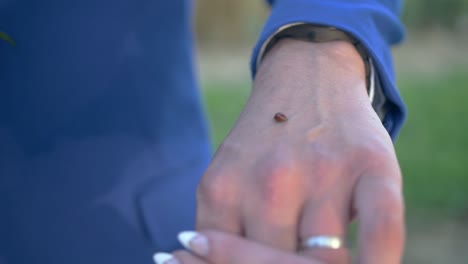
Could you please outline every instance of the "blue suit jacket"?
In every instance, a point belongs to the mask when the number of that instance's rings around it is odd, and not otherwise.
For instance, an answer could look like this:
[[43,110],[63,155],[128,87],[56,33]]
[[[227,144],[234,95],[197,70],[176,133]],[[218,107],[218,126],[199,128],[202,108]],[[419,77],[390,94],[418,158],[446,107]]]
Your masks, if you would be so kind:
[[[151,254],[157,250],[171,250],[178,246],[175,239],[177,231],[193,228],[196,185],[210,158],[210,148],[207,130],[200,104],[193,68],[191,21],[192,1],[186,0],[85,0],[75,1],[53,0],[0,0],[0,31],[6,31],[18,43],[15,48],[0,40],[0,264],[41,263],[53,264],[98,263],[151,263]],[[375,61],[386,95],[394,106],[384,122],[389,131],[394,135],[402,122],[404,110],[394,84],[389,45],[402,39],[402,29],[397,19],[398,1],[342,0],[277,0],[257,46],[283,24],[300,21],[332,25],[347,30],[364,43]],[[253,57],[259,52],[256,47]]]

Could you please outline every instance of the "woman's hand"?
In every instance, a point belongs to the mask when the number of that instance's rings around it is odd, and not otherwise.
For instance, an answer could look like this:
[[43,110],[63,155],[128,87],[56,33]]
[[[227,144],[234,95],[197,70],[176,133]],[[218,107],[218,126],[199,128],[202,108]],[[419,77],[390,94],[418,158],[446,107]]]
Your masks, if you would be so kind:
[[183,250],[177,251],[172,254],[162,253],[155,254],[154,259],[157,264],[251,264],[317,264],[321,263],[301,255],[306,252],[292,253],[262,245],[231,234],[214,231],[204,231],[199,233],[195,232],[182,232],[179,236],[179,240],[187,250]]

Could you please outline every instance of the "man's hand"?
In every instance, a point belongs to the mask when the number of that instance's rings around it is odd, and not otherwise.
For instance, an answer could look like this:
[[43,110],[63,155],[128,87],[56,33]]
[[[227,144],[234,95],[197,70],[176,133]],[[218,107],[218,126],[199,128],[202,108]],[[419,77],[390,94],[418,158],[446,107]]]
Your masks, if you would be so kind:
[[[369,102],[362,59],[352,45],[344,42],[310,43],[294,40],[282,40],[268,53],[257,74],[252,93],[243,111],[231,132],[223,142],[202,179],[198,191],[197,226],[198,230],[215,229],[242,235],[249,239],[284,250],[297,251],[301,239],[316,235],[346,235],[348,225],[355,216],[359,221],[359,231],[360,263],[399,263],[402,254],[404,237],[403,208],[400,171],[391,140]],[[303,253],[328,263],[343,263],[349,259],[346,249],[335,250],[314,249]],[[284,113],[289,120],[277,123],[273,118],[277,112]]]

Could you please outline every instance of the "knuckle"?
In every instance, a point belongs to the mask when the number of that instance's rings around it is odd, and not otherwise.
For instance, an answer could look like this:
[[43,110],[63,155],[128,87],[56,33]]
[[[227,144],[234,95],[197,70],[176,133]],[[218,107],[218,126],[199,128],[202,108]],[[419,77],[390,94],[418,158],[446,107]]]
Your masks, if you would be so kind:
[[373,168],[383,169],[385,170],[398,168],[396,156],[393,144],[388,143],[383,139],[374,137],[369,139],[360,141],[354,145],[354,156],[357,160],[357,164],[367,164],[368,167]]
[[228,203],[232,200],[235,193],[235,186],[232,182],[232,173],[222,172],[220,173],[208,173],[203,176],[198,186],[197,191],[197,196],[199,200],[210,205],[220,205]]
[[369,140],[369,141],[365,146],[364,150],[366,155],[372,156],[376,156],[380,158],[387,158],[395,155],[394,147],[392,143],[388,143],[384,140],[380,138],[377,139]]
[[275,207],[280,203],[290,199],[293,193],[299,191],[301,181],[302,183],[301,175],[298,164],[292,159],[287,159],[281,160],[273,159],[260,165],[256,174],[257,175],[257,179],[260,197],[262,201],[262,205],[268,208]]

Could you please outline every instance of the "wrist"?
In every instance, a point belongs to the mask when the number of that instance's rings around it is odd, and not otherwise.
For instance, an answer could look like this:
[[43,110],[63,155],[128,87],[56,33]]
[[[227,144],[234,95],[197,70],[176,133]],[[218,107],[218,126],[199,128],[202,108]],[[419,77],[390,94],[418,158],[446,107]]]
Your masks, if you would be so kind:
[[[331,76],[356,77],[365,81],[365,66],[361,56],[356,49],[351,43],[344,41],[336,41],[320,43],[316,43],[293,39],[282,39],[276,43],[274,47],[266,54],[264,59],[259,67],[259,71],[267,67],[264,65],[278,64],[282,64],[286,67],[301,68],[305,69],[305,67],[317,70],[318,67],[326,69],[333,66],[337,72],[329,72]],[[313,76],[314,72],[308,72]]]
[[[320,127],[332,127],[338,131],[364,130],[383,131],[381,122],[372,107],[367,94],[364,64],[361,57],[351,44],[344,42],[311,43],[292,39],[283,39],[268,52],[258,70],[250,97],[242,113],[228,137],[237,143],[254,144],[246,134],[252,131],[263,131],[260,133],[283,134],[300,139],[312,129]],[[288,120],[285,126],[277,124],[273,119],[277,112],[285,114]]]
[[254,84],[252,96],[270,98],[272,102],[281,102],[282,107],[292,108],[296,107],[313,108],[308,110],[315,112],[316,108],[332,108],[336,110],[349,104],[365,103],[370,106],[366,86],[365,66],[360,55],[351,43],[343,41],[337,41],[322,43],[314,43],[291,39],[282,39],[267,53],[259,69]]

